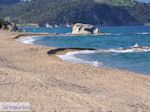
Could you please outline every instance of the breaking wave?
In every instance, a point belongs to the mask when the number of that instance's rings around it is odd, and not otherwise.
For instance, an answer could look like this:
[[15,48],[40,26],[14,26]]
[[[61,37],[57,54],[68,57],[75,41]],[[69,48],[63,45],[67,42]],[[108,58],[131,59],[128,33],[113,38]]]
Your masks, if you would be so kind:
[[76,55],[86,54],[84,55],[93,54],[99,54],[108,53],[106,54],[113,53],[128,53],[143,52],[150,52],[150,47],[149,47],[145,46],[147,47],[132,48],[125,49],[121,48],[113,49],[105,49],[89,50],[83,50],[79,51],[69,52],[63,55],[58,55],[58,57],[65,61],[77,63],[90,64],[94,66],[100,66],[104,65],[102,63],[95,60],[96,61],[87,60],[87,59],[85,60],[84,58],[80,58]]
[[69,52],[64,55],[58,55],[58,57],[62,59],[64,61],[72,62],[76,63],[89,64],[93,65],[94,66],[102,66],[102,63],[97,61],[90,61],[86,60],[76,57],[77,54],[84,53],[90,53],[93,51],[87,50],[83,51],[81,51]]

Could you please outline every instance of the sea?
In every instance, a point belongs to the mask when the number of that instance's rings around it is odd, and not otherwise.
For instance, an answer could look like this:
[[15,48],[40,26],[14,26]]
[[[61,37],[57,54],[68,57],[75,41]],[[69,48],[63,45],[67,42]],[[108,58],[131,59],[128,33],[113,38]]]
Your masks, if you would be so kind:
[[[24,43],[27,44],[42,45],[51,47],[62,48],[92,48],[96,50],[83,50],[79,51],[69,52],[63,55],[58,55],[62,60],[74,63],[90,64],[94,66],[101,67],[99,66],[115,68],[119,69],[126,70],[137,73],[148,75],[150,75],[150,26],[101,26],[103,27],[99,27],[101,31],[105,33],[105,35],[97,35],[75,36],[65,36],[67,35],[62,36],[56,35],[58,36],[53,36],[33,37],[28,37],[24,39],[20,40]],[[42,27],[36,28],[27,28],[23,27],[19,29],[21,29],[25,30],[28,32],[42,32],[51,33],[64,34],[69,33],[71,32],[71,28],[46,28]]]

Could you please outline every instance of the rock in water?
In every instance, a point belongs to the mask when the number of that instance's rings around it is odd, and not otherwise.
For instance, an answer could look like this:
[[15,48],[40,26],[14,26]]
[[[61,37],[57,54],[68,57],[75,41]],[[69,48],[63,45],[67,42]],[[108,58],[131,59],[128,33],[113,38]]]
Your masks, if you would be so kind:
[[88,24],[76,23],[75,25],[74,23],[72,30],[72,34],[82,34],[86,35],[91,34],[100,34],[100,30],[96,27],[93,25]]
[[18,31],[18,29],[16,25],[14,24],[16,23],[11,23],[11,24],[7,26],[9,31]]

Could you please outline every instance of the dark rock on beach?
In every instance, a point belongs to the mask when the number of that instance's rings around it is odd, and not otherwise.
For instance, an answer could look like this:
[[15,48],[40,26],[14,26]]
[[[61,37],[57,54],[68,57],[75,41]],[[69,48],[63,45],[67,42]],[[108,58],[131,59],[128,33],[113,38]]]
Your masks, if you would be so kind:
[[19,31],[19,30],[15,23],[13,23],[6,21],[2,21],[1,24],[1,28],[2,30],[15,31]]

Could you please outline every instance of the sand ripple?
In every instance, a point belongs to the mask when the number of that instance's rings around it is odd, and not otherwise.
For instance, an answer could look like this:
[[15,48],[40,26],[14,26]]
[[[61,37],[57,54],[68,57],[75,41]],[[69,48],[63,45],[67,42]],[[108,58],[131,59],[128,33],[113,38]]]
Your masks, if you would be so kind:
[[10,74],[0,71],[0,85],[11,85],[21,81],[22,79],[22,77],[21,76],[17,76],[14,74]]

